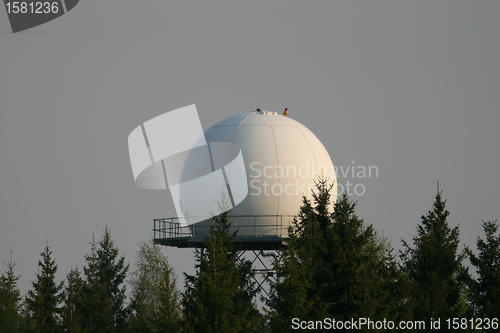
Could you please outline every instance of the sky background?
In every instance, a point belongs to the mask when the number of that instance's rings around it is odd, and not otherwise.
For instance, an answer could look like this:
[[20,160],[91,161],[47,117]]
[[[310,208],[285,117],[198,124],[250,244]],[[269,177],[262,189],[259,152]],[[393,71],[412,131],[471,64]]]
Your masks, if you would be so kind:
[[[57,278],[62,281],[73,265],[82,268],[93,232],[98,240],[107,224],[120,251],[132,264],[138,242],[152,236],[153,218],[176,216],[170,192],[145,190],[134,185],[126,141],[131,131],[143,122],[168,111],[195,103],[204,129],[232,115],[260,108],[280,112],[287,106],[291,116],[317,134],[338,168],[377,166],[379,176],[366,179],[339,175],[338,183],[362,183],[366,192],[358,197],[358,214],[388,238],[396,249],[401,248],[400,239],[411,240],[422,215],[432,208],[438,180],[450,213],[450,226],[460,225],[462,244],[475,248],[475,239],[482,234],[481,221],[500,218],[500,178],[498,174],[500,133],[500,1],[222,1],[177,1],[83,0],[67,15],[22,33],[12,34],[5,10],[0,9],[0,262],[8,262],[11,249],[23,294],[35,278],[39,257],[47,240],[59,267]],[[182,271],[194,273],[192,249],[164,248],[182,283]]]

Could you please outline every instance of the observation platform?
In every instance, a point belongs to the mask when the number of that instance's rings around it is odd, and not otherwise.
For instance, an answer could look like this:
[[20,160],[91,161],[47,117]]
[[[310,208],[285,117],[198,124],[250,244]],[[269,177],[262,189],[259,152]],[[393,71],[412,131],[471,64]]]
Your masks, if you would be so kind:
[[[288,233],[288,229],[294,217],[293,215],[239,215],[235,216],[227,216],[230,223],[229,233],[237,231],[234,242],[242,250],[276,250],[286,245]],[[194,248],[203,247],[203,242],[210,230],[210,219],[198,223],[185,226],[181,224],[179,218],[168,218],[154,219],[154,243],[167,246],[181,248]]]

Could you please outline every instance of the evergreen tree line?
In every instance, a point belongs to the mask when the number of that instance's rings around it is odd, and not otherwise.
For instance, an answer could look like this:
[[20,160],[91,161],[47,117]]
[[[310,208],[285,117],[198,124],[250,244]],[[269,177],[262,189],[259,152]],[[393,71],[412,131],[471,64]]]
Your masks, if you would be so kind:
[[[329,318],[341,321],[363,318],[381,322],[385,319],[395,322],[395,327],[390,330],[387,326],[377,329],[375,325],[354,331],[420,331],[424,332],[441,331],[500,331],[500,238],[497,221],[483,221],[482,226],[486,237],[476,239],[477,253],[468,248],[459,249],[459,227],[450,227],[448,223],[449,212],[439,188],[431,210],[421,217],[421,222],[417,227],[417,234],[410,243],[402,240],[403,249],[396,254],[390,243],[376,232],[372,225],[367,224],[355,214],[356,204],[345,193],[339,197],[330,212],[330,194],[332,187],[326,181],[318,180],[312,202],[304,198],[302,207],[289,229],[289,244],[282,252],[282,260],[275,264],[281,281],[271,286],[274,292],[268,303],[271,309],[269,313],[269,325],[272,332],[289,332],[293,318],[314,322]],[[425,322],[425,329],[398,330],[398,324],[403,321]],[[440,330],[433,329],[430,324],[431,320],[440,322]],[[467,258],[471,262],[472,273],[464,262]]]
[[[259,311],[256,301],[260,294],[251,264],[234,243],[235,232],[231,232],[226,212],[214,217],[209,236],[204,240],[204,247],[195,250],[195,274],[184,274],[184,292],[176,288],[176,274],[158,245],[149,240],[141,242],[136,252],[135,269],[133,273],[115,244],[107,227],[98,242],[93,239],[82,270],[72,269],[61,283],[56,281],[57,264],[48,245],[44,248],[31,288],[23,298],[17,286],[18,281],[12,256],[0,278],[0,332],[267,332],[291,332],[294,318],[310,322],[319,322],[326,318],[344,321],[360,318],[369,318],[375,321],[425,321],[427,326],[420,331],[431,332],[430,319],[441,321],[441,331],[447,331],[446,320],[450,318],[500,318],[500,237],[497,221],[482,221],[485,237],[478,237],[475,250],[460,248],[459,227],[449,227],[446,203],[438,189],[431,210],[421,217],[416,234],[410,242],[402,241],[404,248],[396,253],[389,242],[378,234],[371,224],[366,224],[356,213],[356,203],[343,193],[332,206],[330,194],[332,187],[326,180],[318,180],[312,201],[305,198],[290,228],[286,247],[280,250],[280,259],[274,263],[279,279],[270,286],[270,297],[263,300],[267,306]],[[479,321],[468,321],[466,330],[478,332]],[[396,327],[379,331],[399,331]],[[469,259],[471,272],[464,261]],[[356,331],[377,331],[365,328]]]

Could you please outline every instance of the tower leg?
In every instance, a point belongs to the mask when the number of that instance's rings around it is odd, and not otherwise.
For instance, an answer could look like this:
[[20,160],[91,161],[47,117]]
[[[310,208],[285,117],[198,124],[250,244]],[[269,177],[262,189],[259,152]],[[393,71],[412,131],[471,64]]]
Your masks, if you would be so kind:
[[279,250],[244,250],[239,252],[239,260],[247,260],[251,261],[254,275],[253,274],[254,281],[257,285],[263,297],[269,299],[271,296],[271,284],[275,284],[278,283],[278,276],[276,271],[274,268],[274,263],[279,260]]

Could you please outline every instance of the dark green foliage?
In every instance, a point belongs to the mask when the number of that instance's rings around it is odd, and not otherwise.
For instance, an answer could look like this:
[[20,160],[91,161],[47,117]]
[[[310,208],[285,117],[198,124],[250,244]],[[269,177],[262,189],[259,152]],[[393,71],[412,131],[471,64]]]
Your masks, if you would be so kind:
[[462,265],[463,255],[458,253],[459,237],[459,227],[450,228],[447,219],[450,213],[445,209],[446,201],[441,199],[441,192],[437,192],[433,206],[433,209],[423,216],[421,224],[417,226],[417,236],[413,238],[414,247],[410,247],[407,243],[403,241],[405,251],[400,255],[412,286],[410,295],[413,319],[429,321],[431,318],[445,320],[449,318],[460,318],[466,314],[466,307],[464,297],[465,270]]
[[7,333],[13,333],[21,331],[23,323],[21,313],[21,296],[17,284],[20,277],[15,275],[15,263],[12,262],[12,255],[9,263],[4,263],[7,268],[6,273],[0,276],[0,332]]
[[471,281],[470,288],[470,295],[475,317],[486,318],[500,318],[500,236],[498,233],[498,225],[496,221],[483,222],[482,226],[486,236],[485,240],[478,238],[476,244],[479,252],[476,256],[471,250],[466,250],[471,263],[476,269],[477,275],[477,280]]
[[380,272],[382,280],[382,291],[381,304],[382,304],[379,318],[383,317],[396,322],[400,322],[404,320],[408,320],[412,317],[411,312],[412,310],[409,295],[411,289],[411,285],[409,279],[401,265],[396,259],[396,255],[393,255],[393,248],[386,244],[384,267]]
[[280,283],[271,285],[272,295],[268,303],[272,311],[270,313],[270,325],[273,332],[284,332],[289,330],[293,318],[301,318],[313,320],[312,316],[317,308],[317,304],[319,301],[318,293],[315,292],[315,286],[313,282],[314,267],[317,262],[316,259],[317,254],[324,245],[324,241],[321,240],[322,236],[319,230],[319,224],[313,222],[316,214],[310,202],[304,198],[303,202],[298,215],[293,221],[293,225],[289,229],[288,246],[283,249],[281,255],[282,261],[276,263],[275,267],[278,275],[281,279]]
[[348,194],[342,194],[335,204],[331,213],[330,193],[332,186],[325,180],[319,180],[316,184],[316,192],[313,193],[314,205],[305,198],[298,215],[289,231],[288,246],[283,250],[281,263],[276,263],[276,268],[282,281],[273,286],[274,296],[268,301],[271,308],[270,323],[273,331],[280,332],[289,330],[293,318],[300,318],[306,320],[321,320],[325,318],[334,318],[338,320],[347,320],[358,317],[383,318],[393,310],[392,303],[387,301],[385,288],[394,288],[395,277],[391,276],[391,269],[397,272],[397,264],[386,264],[387,246],[378,240],[372,226],[365,226],[363,220],[359,219],[355,212],[356,203],[349,200]]
[[157,328],[156,332],[181,332],[183,327],[182,309],[180,303],[180,295],[175,284],[176,280],[174,276],[174,272],[172,267],[163,270],[163,275],[161,278],[159,288],[159,306],[155,322]]
[[210,235],[204,240],[204,249],[196,249],[196,274],[192,276],[185,274],[186,284],[183,299],[185,318],[188,329],[194,332],[257,332],[261,323],[261,316],[252,300],[257,292],[252,275],[251,263],[247,261],[238,259],[238,253],[233,242],[235,234],[230,234],[227,212],[213,218],[213,223],[210,228]]
[[322,297],[325,301],[328,314],[344,319],[363,317],[372,318],[379,318],[384,314],[386,305],[381,302],[384,292],[383,275],[385,271],[384,260],[385,249],[383,245],[377,238],[372,225],[365,226],[363,220],[358,218],[355,212],[356,203],[349,200],[347,194],[343,194],[336,203],[332,216],[334,221],[328,234],[327,249],[324,262],[327,270],[324,274],[321,281],[326,281]]
[[94,240],[91,244],[91,253],[84,256],[88,266],[84,266],[85,282],[82,289],[82,318],[84,318],[83,327],[90,332],[122,332],[125,328],[127,312],[125,308],[125,292],[126,288],[124,284],[129,265],[125,264],[125,260],[124,256],[119,256],[118,248],[114,246],[113,240],[111,239],[110,230],[106,228],[101,239],[96,245]]
[[[345,194],[340,196],[331,211],[330,192],[333,186],[319,179],[312,201],[305,199],[289,230],[288,246],[281,251],[282,260],[275,263],[280,282],[272,285],[271,298],[267,300],[269,327],[264,328],[264,321],[254,302],[257,291],[251,263],[240,258],[241,252],[234,245],[235,232],[231,234],[226,212],[214,218],[210,234],[205,240],[203,248],[196,250],[196,272],[194,276],[187,275],[181,304],[173,270],[160,248],[151,241],[141,243],[136,258],[136,269],[131,278],[132,290],[129,307],[125,307],[125,282],[128,266],[116,247],[107,228],[99,242],[92,241],[90,253],[85,256],[86,263],[82,274],[77,268],[67,273],[65,285],[54,282],[57,266],[48,245],[44,249],[35,278],[23,304],[12,260],[6,264],[7,270],[0,277],[0,332],[197,332],[290,332],[293,318],[310,321],[332,318],[338,321],[362,317],[378,320],[386,319],[398,323],[404,320],[423,320],[428,324],[431,318],[441,318],[442,332],[447,318],[500,318],[500,237],[497,221],[482,222],[485,238],[477,238],[477,252],[468,249],[463,253],[459,253],[459,227],[449,228],[446,204],[438,190],[432,210],[423,216],[411,245],[403,241],[404,251],[400,252],[401,263],[397,261],[388,242],[379,238],[371,225],[367,225],[356,215],[356,204]],[[461,263],[466,253],[477,274],[476,278],[471,278]]]
[[133,272],[133,276],[131,281],[132,291],[130,308],[131,312],[130,323],[130,330],[133,332],[180,332],[182,327],[182,322],[180,300],[180,296],[175,284],[176,280],[173,269],[168,263],[167,257],[162,253],[159,245],[155,245],[151,239],[149,242],[144,242],[140,243],[139,249],[136,253],[136,265],[137,269]]
[[62,323],[63,331],[68,332],[77,333],[86,331],[83,328],[85,320],[82,314],[83,300],[83,290],[84,282],[78,269],[74,269],[67,274],[66,281],[66,285],[63,294],[63,300],[64,304],[61,311]]
[[36,280],[32,282],[32,290],[29,290],[26,300],[28,329],[32,332],[56,332],[60,331],[60,313],[61,291],[63,287],[62,283],[57,284],[55,281],[55,276],[57,269],[57,265],[52,258],[52,253],[47,244],[42,253],[41,252],[42,260],[38,262],[39,271],[36,276]]

